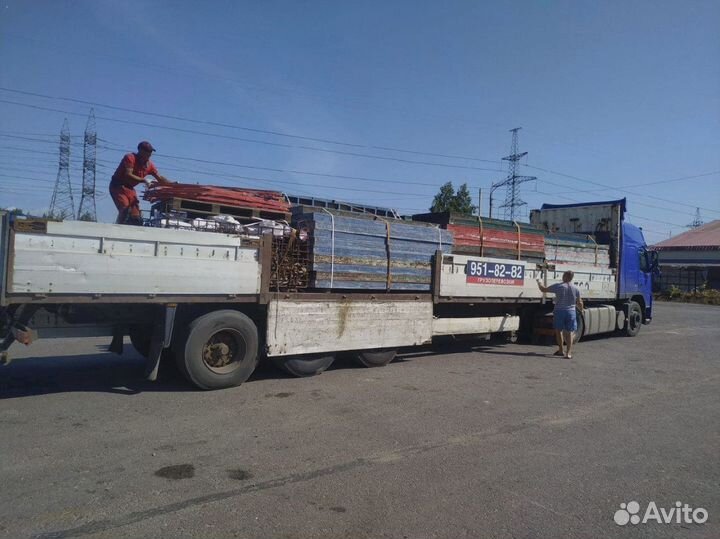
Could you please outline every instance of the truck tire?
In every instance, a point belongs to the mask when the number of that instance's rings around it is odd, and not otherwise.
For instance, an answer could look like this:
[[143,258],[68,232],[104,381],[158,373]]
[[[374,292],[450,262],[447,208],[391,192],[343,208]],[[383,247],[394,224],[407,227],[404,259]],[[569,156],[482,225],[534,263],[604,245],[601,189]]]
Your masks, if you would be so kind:
[[370,350],[354,352],[352,355],[353,359],[360,364],[366,367],[383,367],[390,363],[395,357],[397,353],[397,349],[383,349],[379,350]]
[[627,336],[632,337],[636,336],[640,331],[642,324],[642,311],[639,304],[631,300],[627,305],[627,315],[625,323],[625,332]]
[[257,366],[258,344],[258,331],[252,320],[244,314],[233,310],[221,310],[208,313],[193,320],[189,325],[185,342],[178,346],[176,356],[179,369],[191,383],[202,389],[218,389],[238,386],[249,378]]
[[321,373],[331,366],[335,359],[335,355],[330,353],[324,353],[320,354],[312,354],[296,356],[283,356],[271,358],[272,362],[279,368],[292,375],[298,377],[308,377],[317,375]]

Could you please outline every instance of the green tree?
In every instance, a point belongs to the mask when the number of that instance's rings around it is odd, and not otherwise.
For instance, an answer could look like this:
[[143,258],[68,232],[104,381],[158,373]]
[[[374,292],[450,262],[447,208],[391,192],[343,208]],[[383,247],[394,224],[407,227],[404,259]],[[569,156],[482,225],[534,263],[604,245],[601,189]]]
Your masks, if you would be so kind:
[[81,221],[95,221],[95,220],[89,211],[85,211],[84,213],[79,216],[78,220]]
[[452,211],[467,215],[472,215],[475,211],[478,208],[472,204],[472,198],[470,192],[466,183],[463,183],[458,190],[455,196],[454,202],[455,206]]
[[472,198],[466,183],[463,183],[456,193],[451,181],[447,182],[440,188],[439,192],[435,195],[430,211],[436,213],[448,211],[468,215],[472,215],[477,208],[472,203]]
[[454,188],[452,182],[448,182],[441,186],[439,192],[434,197],[430,211],[434,213],[438,213],[448,211],[452,205],[452,202],[455,196]]
[[12,207],[8,208],[2,207],[0,207],[0,211],[6,212],[12,215],[20,215],[24,214],[23,210],[18,208]]
[[41,218],[52,220],[61,221],[74,218],[69,212],[65,211],[54,212],[48,211],[43,214]]

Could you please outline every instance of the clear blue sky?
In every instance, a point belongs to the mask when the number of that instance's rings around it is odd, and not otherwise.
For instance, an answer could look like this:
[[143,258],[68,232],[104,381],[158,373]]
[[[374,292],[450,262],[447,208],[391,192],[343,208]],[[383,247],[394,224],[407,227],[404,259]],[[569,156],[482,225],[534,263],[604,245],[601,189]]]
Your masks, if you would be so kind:
[[[521,126],[520,149],[528,152],[520,171],[539,180],[522,186],[521,194],[530,209],[543,204],[628,197],[629,219],[644,228],[649,242],[658,241],[692,221],[698,205],[705,222],[720,217],[720,5],[717,1],[589,2],[343,2],[35,1],[4,0],[0,12],[0,205],[40,211],[48,207],[57,169],[57,135],[66,116],[74,139],[70,175],[75,186],[81,184],[82,138],[90,105],[24,94],[17,91],[97,103],[99,218],[110,222],[116,213],[106,192],[109,177],[125,151],[147,138],[159,149],[154,160],[162,174],[179,181],[255,187],[394,207],[405,213],[426,211],[441,184],[467,182],[474,193],[503,178],[508,168],[498,160],[510,152],[510,128]],[[102,104],[237,126],[223,127],[108,109]],[[640,187],[636,185],[710,173],[701,177]],[[484,160],[441,157],[427,154],[448,154]],[[414,153],[386,150],[379,147],[418,151]],[[178,157],[225,163],[207,164]],[[269,134],[265,130],[309,139]]]

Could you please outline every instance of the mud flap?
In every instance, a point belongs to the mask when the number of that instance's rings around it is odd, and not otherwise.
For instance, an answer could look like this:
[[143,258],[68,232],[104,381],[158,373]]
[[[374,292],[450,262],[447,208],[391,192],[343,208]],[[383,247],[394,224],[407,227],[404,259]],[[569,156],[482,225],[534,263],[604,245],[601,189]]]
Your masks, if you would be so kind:
[[166,305],[163,322],[154,326],[152,338],[145,371],[145,378],[149,381],[156,381],[157,379],[160,361],[163,350],[169,347],[171,343],[175,316],[177,305]]
[[123,345],[124,337],[126,332],[125,328],[120,326],[115,326],[113,333],[113,337],[111,342],[107,350],[118,355],[123,355]]
[[145,372],[145,378],[150,381],[155,381],[157,378],[160,360],[164,346],[164,329],[163,324],[155,324],[151,341],[150,349],[147,360]]

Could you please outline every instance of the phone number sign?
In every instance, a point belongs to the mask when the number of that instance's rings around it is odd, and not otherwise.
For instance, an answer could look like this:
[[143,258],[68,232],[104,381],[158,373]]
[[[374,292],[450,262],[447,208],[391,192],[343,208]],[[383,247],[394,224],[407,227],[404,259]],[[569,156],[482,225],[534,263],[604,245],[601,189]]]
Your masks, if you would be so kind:
[[520,286],[524,285],[524,266],[519,264],[510,264],[486,262],[474,261],[468,261],[466,267],[466,283]]

